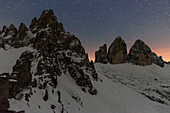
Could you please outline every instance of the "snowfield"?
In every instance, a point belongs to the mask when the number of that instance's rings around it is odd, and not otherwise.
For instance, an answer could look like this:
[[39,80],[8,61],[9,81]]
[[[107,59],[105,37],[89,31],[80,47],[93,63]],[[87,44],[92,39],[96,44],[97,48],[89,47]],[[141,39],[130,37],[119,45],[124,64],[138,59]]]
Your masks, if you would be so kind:
[[22,53],[27,50],[33,50],[29,47],[22,47],[24,48],[13,49],[15,48],[10,48],[7,50],[5,50],[1,48],[0,51],[0,74],[5,73],[11,73],[12,69],[12,67],[16,64],[17,58],[18,60],[21,55],[21,53]]
[[[149,66],[138,66],[130,64],[122,64],[116,65],[95,63],[95,67],[99,77],[98,81],[91,80],[94,87],[97,91],[97,95],[91,95],[82,91],[81,89],[70,76],[64,75],[58,77],[58,84],[56,89],[52,89],[49,85],[47,86],[48,94],[48,100],[45,102],[43,98],[45,94],[45,90],[37,88],[24,89],[18,96],[17,100],[14,99],[10,99],[10,110],[20,111],[24,110],[28,113],[170,113],[170,94],[170,77],[170,67],[167,65],[163,68],[153,64]],[[25,99],[25,95],[24,94],[29,92],[33,92],[28,103]],[[32,70],[34,70],[36,65],[35,66],[35,62],[32,67]],[[34,76],[33,79],[37,79],[37,76]],[[56,107],[52,108],[53,104]],[[9,62],[13,61],[13,59],[10,61]],[[2,59],[2,53],[1,56]]]
[[[140,66],[129,64],[117,64],[119,65],[103,64],[98,63],[96,64],[95,65],[96,69],[99,75],[104,76],[115,84],[119,86],[121,84],[124,86],[119,88],[121,89],[124,87],[126,87],[134,91],[140,95],[139,97],[142,96],[141,100],[139,100],[135,99],[134,94],[130,93],[125,92],[127,91],[122,92],[125,93],[128,99],[129,98],[132,96],[132,101],[133,99],[136,103],[136,106],[134,106],[134,110],[138,105],[142,104],[142,100],[148,100],[144,102],[150,102],[142,109],[145,109],[147,113],[153,113],[145,108],[149,107],[153,108],[157,111],[153,112],[154,113],[170,113],[170,69],[169,65],[165,65],[164,69],[160,67],[154,64],[153,64],[149,66]],[[141,113],[140,109],[139,111],[134,112],[133,110],[131,113],[140,113]],[[132,105],[131,102],[129,102],[130,106],[129,107],[133,106]],[[125,112],[125,113],[129,113],[131,112]],[[120,96],[122,95],[121,93]]]

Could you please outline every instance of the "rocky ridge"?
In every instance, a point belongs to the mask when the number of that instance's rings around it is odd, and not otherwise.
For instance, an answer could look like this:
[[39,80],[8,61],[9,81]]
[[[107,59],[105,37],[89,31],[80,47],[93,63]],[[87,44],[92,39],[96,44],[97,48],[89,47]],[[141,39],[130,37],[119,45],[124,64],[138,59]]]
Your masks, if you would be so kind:
[[[105,61],[107,61],[111,64],[129,63],[131,63],[137,65],[145,66],[146,65],[151,65],[153,63],[161,67],[164,67],[164,62],[161,56],[159,57],[153,52],[151,50],[149,46],[145,44],[142,40],[136,40],[134,44],[129,51],[128,55],[127,52],[127,48],[126,43],[122,40],[120,36],[118,36],[113,42],[110,46],[107,54],[107,48],[106,44],[99,49],[99,50],[95,52],[95,60],[96,64],[98,62],[106,64],[107,62]],[[107,59],[106,57],[107,55]]]
[[[81,88],[83,92],[87,92],[94,96],[97,92],[93,86],[92,81],[98,81],[98,76],[96,72],[94,67],[93,62],[89,62],[88,56],[81,44],[80,40],[76,37],[65,31],[62,24],[58,22],[56,17],[54,14],[53,10],[46,10],[42,12],[42,13],[39,19],[35,18],[33,19],[29,28],[27,28],[25,24],[21,23],[18,30],[11,24],[9,28],[4,26],[0,35],[0,47],[6,50],[14,48],[19,48],[23,47],[28,46],[32,48],[32,50],[23,52],[18,60],[17,60],[15,65],[13,66],[12,73],[5,73],[9,76],[0,76],[0,81],[7,81],[0,87],[0,91],[5,97],[0,95],[0,105],[5,105],[0,110],[8,110],[9,106],[8,98],[23,98],[16,96],[25,88],[30,90],[29,94],[25,94],[25,100],[29,102],[29,99],[33,93],[32,93],[31,89],[35,87],[46,91],[46,95],[48,95],[48,91],[46,89],[47,84],[52,88],[56,88],[58,83],[58,76],[71,76],[77,85]],[[2,90],[5,86],[6,90]],[[48,100],[48,97],[45,98]]]
[[157,53],[152,52],[151,54],[152,60],[152,62],[160,66],[160,67],[164,67],[164,63],[165,63],[160,55],[159,57],[155,54]]

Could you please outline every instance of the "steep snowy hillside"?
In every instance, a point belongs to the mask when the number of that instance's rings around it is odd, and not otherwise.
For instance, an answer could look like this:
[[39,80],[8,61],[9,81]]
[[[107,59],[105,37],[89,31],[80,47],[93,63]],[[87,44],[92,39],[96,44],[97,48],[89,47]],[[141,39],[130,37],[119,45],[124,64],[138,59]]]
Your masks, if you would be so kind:
[[[169,113],[170,111],[168,96],[165,92],[168,93],[170,84],[168,84],[170,79],[169,74],[169,67],[161,68],[155,65],[147,66],[145,67],[141,66],[137,66],[130,64],[122,64],[118,65],[104,64],[96,63],[95,66],[99,77],[99,81],[94,81],[93,84],[98,93],[94,96],[87,93],[83,92],[69,76],[63,75],[59,78],[58,87],[53,92],[50,86],[47,87],[49,93],[48,95],[49,99],[46,102],[42,99],[45,94],[45,90],[43,91],[36,88],[32,88],[32,95],[28,103],[24,97],[19,100],[10,99],[10,109],[18,111],[26,110],[26,113],[43,113],[47,112],[50,113],[54,112],[59,113],[102,113]],[[156,91],[164,92],[167,98],[164,97]],[[20,95],[27,93],[28,89],[23,91]],[[167,103],[162,103],[163,100]],[[59,94],[61,96],[59,99]]]

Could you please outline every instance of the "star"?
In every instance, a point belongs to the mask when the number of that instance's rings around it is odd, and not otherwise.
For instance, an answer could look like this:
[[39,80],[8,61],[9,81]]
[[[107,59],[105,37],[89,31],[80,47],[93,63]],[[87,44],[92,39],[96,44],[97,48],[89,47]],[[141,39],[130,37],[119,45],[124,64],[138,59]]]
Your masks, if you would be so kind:
[[[150,47],[154,49],[170,48],[169,41],[170,43],[170,32],[167,30],[170,29],[170,0],[74,0],[70,1],[66,0],[48,0],[48,2],[45,0],[0,0],[0,15],[1,25],[5,25],[9,26],[12,22],[16,27],[22,22],[29,26],[31,21],[33,17],[39,17],[42,11],[46,9],[53,9],[57,17],[58,21],[63,23],[64,28],[72,34],[73,34],[80,39],[85,49],[89,52],[89,56],[94,56],[94,52],[96,48],[101,46],[102,42],[107,44],[109,46],[111,42],[113,42],[114,38],[118,36],[122,36],[126,42],[133,42],[137,39],[141,39],[147,43],[151,43]],[[126,45],[130,46],[133,44],[131,43]]]

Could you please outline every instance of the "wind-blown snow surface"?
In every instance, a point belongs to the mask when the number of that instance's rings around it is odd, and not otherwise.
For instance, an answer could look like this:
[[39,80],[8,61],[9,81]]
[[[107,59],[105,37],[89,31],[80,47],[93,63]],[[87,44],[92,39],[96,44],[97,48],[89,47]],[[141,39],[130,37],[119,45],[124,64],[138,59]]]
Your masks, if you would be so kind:
[[20,55],[21,57],[21,53],[27,50],[31,50],[31,48],[29,47],[22,47],[24,48],[14,49],[15,48],[10,48],[7,50],[5,50],[1,48],[0,51],[0,74],[5,73],[10,73],[12,71],[12,67],[16,64],[16,60],[19,59]]
[[[92,96],[88,93],[83,92],[80,88],[70,76],[63,75],[58,78],[58,85],[56,89],[54,89],[54,94],[50,86],[47,87],[48,92],[48,99],[46,102],[42,99],[45,94],[45,90],[41,90],[37,88],[32,88],[33,95],[31,95],[29,102],[25,101],[24,93],[29,92],[29,89],[25,89],[24,91],[20,93],[21,98],[18,100],[10,99],[10,109],[18,111],[24,110],[28,113],[53,113],[55,110],[55,113],[61,113],[62,110],[65,113],[170,113],[169,101],[153,91],[155,90],[144,91],[147,89],[157,89],[169,91],[170,82],[169,79],[170,67],[166,66],[163,69],[155,65],[148,66],[142,67],[144,66],[137,66],[130,64],[120,64],[118,65],[104,64],[96,63],[95,67],[99,77],[98,81],[92,81],[93,85],[98,91],[97,95]],[[166,104],[161,104],[155,101],[151,101],[146,95],[152,96],[160,99],[166,102]],[[58,91],[62,92],[61,93],[61,103],[57,101],[59,100]],[[51,109],[51,105],[56,105],[55,109]]]

